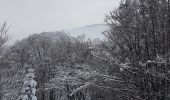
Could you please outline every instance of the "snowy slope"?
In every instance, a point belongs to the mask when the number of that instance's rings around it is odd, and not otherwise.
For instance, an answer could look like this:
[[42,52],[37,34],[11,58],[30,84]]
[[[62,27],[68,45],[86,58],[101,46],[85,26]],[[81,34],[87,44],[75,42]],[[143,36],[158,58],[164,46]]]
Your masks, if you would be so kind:
[[101,33],[109,28],[108,27],[106,24],[93,24],[95,25],[90,25],[78,28],[64,30],[65,32],[70,34],[70,35],[75,37],[80,35],[84,35],[88,38],[92,38],[93,39],[97,38],[102,39],[104,38],[104,35]]

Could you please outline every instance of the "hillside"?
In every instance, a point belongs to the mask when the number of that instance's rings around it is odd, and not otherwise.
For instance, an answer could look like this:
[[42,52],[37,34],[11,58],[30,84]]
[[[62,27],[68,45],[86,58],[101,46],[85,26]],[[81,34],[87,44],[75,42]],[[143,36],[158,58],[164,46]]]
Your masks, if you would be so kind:
[[88,38],[92,38],[93,39],[97,38],[102,39],[104,38],[104,35],[101,33],[109,28],[108,27],[106,24],[92,24],[94,25],[90,25],[78,28],[69,29],[65,30],[65,32],[70,34],[70,35],[75,37],[80,35],[84,35]]

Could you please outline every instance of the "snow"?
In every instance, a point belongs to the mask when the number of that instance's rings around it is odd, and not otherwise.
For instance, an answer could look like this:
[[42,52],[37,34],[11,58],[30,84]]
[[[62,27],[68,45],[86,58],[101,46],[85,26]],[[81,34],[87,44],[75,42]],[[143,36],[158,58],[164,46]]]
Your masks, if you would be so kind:
[[104,24],[93,24],[95,25],[91,25],[78,28],[70,29],[65,30],[65,32],[70,34],[71,36],[76,37],[81,35],[85,35],[87,38],[88,39],[89,38],[94,39],[98,38],[99,39],[103,39],[104,37],[105,36],[101,33],[108,29],[108,26]]
[[79,91],[80,91],[88,87],[92,84],[91,82],[87,82],[85,85],[81,86],[75,90],[73,90],[73,92],[69,95],[71,96]]
[[24,87],[31,86],[33,88],[35,88],[37,84],[37,82],[36,81],[32,79],[33,80],[28,80],[24,82]]
[[[78,28],[68,29],[64,29],[64,31],[63,30],[58,30],[51,32],[41,32],[41,35],[45,35],[52,38],[53,39],[57,39],[55,38],[59,39],[64,36],[65,36],[65,33],[63,32],[65,32],[69,34],[74,37],[81,36],[79,35],[83,35],[87,36],[87,40],[89,38],[94,39],[98,38],[99,39],[103,39],[104,37],[105,36],[101,33],[109,28],[108,27],[106,24],[92,24],[94,25],[90,25]],[[14,40],[13,38],[10,42],[9,40],[9,45],[15,44],[14,43],[18,40],[22,40],[23,38],[14,37],[16,38]],[[36,32],[35,34],[37,34]]]
[[34,69],[28,69],[28,73],[29,72],[26,76],[25,83],[24,81],[23,89],[21,91],[22,94],[19,96],[17,100],[21,100],[19,99],[26,100],[30,100],[30,96],[31,98],[31,100],[37,100],[37,97],[35,96],[36,92],[36,88],[37,82],[32,78],[36,77],[34,76],[35,72],[34,74]]

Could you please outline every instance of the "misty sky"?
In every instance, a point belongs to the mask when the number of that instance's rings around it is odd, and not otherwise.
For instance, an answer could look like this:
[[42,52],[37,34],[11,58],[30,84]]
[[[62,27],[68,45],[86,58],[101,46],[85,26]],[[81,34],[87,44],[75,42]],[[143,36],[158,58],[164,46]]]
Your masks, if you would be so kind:
[[39,33],[43,31],[54,31],[79,27],[81,26],[93,24],[104,23],[104,18],[107,13],[113,9],[113,8],[118,7],[119,3],[120,0],[0,0],[0,23],[1,23],[6,20],[10,28],[9,32],[13,39],[18,38],[22,38],[29,35],[30,34],[35,33]]

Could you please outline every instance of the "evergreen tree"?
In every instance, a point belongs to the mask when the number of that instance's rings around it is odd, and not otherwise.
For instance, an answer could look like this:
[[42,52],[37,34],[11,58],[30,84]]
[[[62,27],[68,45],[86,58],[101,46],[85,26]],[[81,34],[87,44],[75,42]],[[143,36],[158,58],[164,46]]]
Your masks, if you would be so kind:
[[22,91],[21,89],[21,94],[18,98],[17,100],[37,100],[37,97],[35,96],[36,92],[36,88],[37,82],[32,78],[36,77],[33,75],[35,74],[33,69],[28,69],[28,74],[26,76],[25,81],[23,87]]

